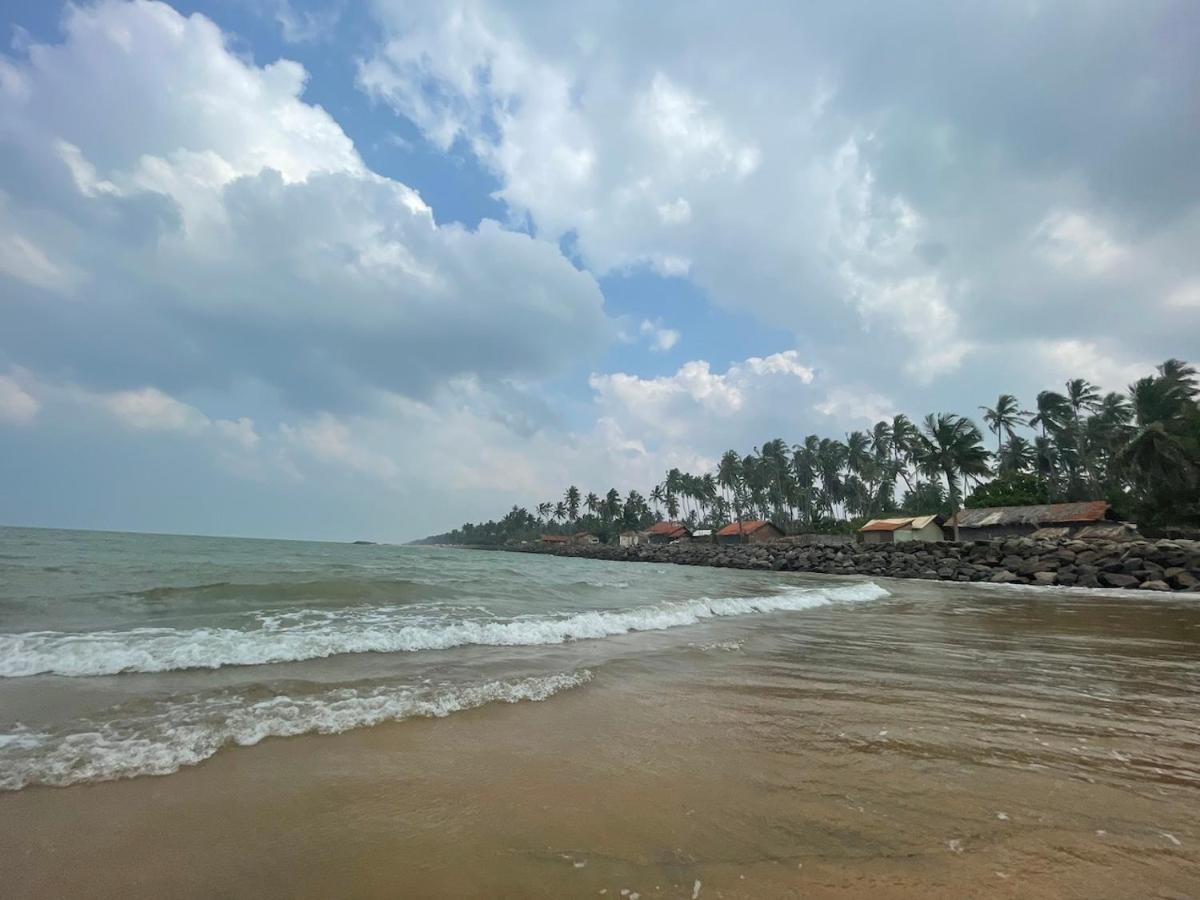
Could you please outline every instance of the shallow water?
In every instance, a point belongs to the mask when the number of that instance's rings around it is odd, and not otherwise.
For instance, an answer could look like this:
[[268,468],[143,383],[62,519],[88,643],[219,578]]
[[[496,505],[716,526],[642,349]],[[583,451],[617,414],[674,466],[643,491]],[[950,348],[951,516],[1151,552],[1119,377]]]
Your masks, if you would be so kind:
[[953,584],[828,578],[447,550],[71,533],[0,529],[0,672],[0,852],[17,895],[448,896],[691,896],[699,880],[701,896],[1194,896],[1200,889],[1200,655],[1200,609],[1194,601],[1128,592],[1023,591]]

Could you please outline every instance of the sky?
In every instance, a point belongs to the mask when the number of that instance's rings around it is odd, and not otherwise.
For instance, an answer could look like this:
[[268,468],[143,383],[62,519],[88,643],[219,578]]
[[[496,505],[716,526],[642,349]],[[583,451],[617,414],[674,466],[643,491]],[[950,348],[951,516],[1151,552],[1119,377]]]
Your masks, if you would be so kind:
[[183,2],[9,0],[0,7],[0,524],[342,540],[408,540],[560,497],[565,487],[647,491],[671,466],[701,472],[729,447],[744,452],[774,437],[839,436],[897,412],[977,414],[1003,390],[1031,405],[1035,392],[1077,376],[1118,391],[1168,357],[1200,358],[1200,5],[1181,2],[849,2],[839,4],[597,1],[551,5],[483,0],[218,0]]

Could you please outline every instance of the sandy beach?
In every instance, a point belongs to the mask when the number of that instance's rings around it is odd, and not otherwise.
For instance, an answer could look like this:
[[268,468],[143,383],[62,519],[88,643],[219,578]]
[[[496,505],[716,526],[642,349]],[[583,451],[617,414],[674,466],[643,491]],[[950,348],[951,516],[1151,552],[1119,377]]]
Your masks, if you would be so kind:
[[[444,718],[401,721],[331,736],[311,735],[228,749],[174,774],[60,788],[32,787],[0,795],[0,848],[7,897],[587,897],[1188,897],[1200,892],[1197,649],[1200,613],[1193,605],[1121,597],[885,582],[892,600],[733,620],[693,639],[590,660],[592,680],[539,703],[493,704]],[[607,640],[558,648],[565,660]]]

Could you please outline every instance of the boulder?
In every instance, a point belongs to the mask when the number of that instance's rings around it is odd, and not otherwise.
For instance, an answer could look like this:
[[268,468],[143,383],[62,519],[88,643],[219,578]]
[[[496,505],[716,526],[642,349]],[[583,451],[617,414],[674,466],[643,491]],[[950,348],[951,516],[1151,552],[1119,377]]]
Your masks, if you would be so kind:
[[1012,572],[1005,569],[1001,569],[990,576],[987,581],[991,583],[1013,583],[1018,581],[1018,577]]
[[1171,587],[1166,582],[1159,580],[1151,580],[1145,582],[1140,585],[1140,589],[1144,590],[1161,591],[1171,591]]
[[1118,572],[1111,572],[1105,571],[1100,574],[1099,581],[1107,587],[1124,588],[1136,587],[1139,583],[1138,579],[1132,575]]

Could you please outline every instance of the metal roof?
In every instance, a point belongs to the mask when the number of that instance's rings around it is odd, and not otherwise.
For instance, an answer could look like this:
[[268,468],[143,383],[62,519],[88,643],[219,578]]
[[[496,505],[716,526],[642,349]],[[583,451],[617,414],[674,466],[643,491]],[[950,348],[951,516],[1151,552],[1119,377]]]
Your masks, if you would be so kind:
[[977,509],[960,509],[949,523],[957,527],[976,528],[1021,524],[1048,525],[1104,521],[1111,506],[1106,500],[1028,506],[1001,507]]
[[945,520],[939,515],[934,514],[922,516],[897,518],[884,518],[870,520],[858,530],[862,532],[893,531],[908,528],[915,530],[922,529],[933,523],[941,524]]

